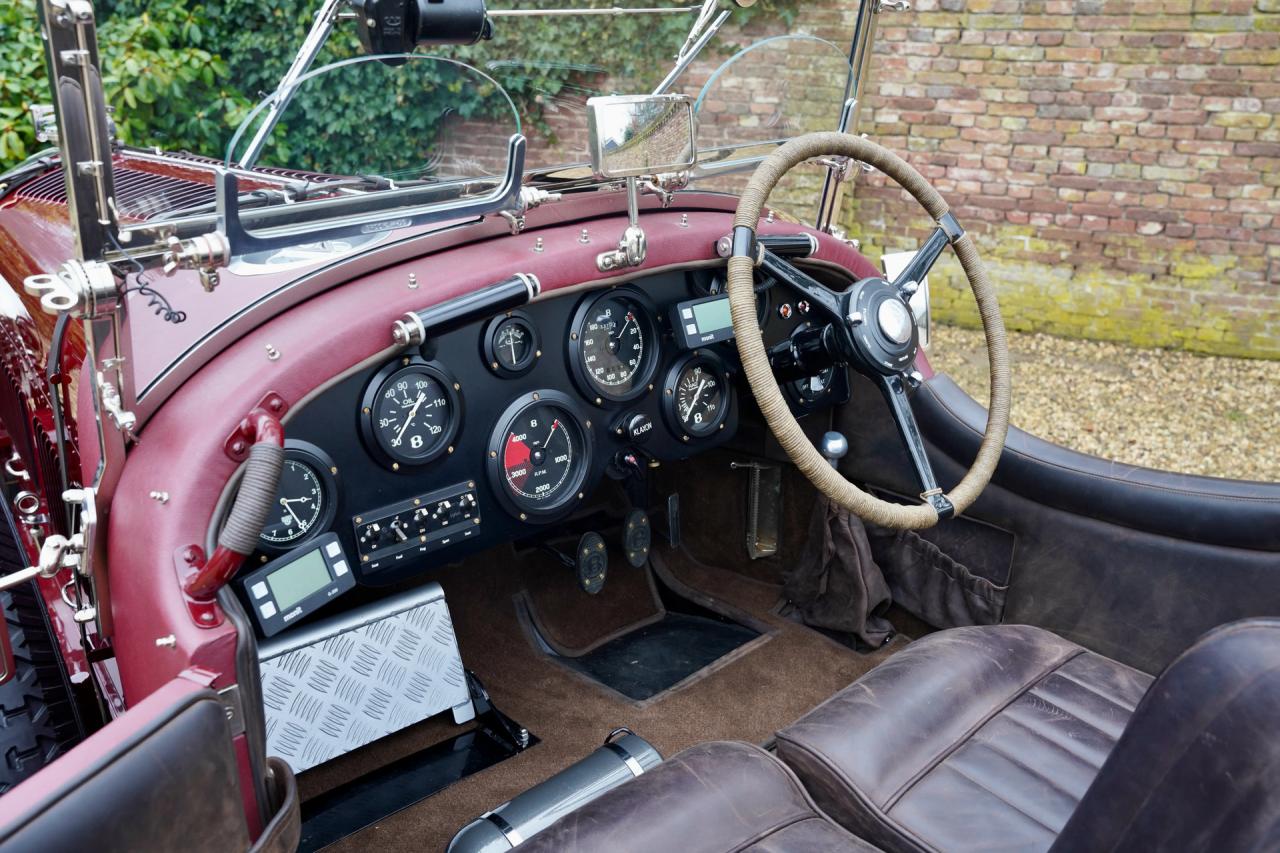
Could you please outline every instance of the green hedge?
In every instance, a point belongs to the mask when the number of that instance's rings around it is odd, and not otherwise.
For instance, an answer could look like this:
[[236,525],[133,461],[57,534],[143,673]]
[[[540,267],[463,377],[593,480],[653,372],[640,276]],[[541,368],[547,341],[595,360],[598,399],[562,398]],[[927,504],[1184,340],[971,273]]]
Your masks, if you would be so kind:
[[[99,36],[107,94],[121,138],[129,143],[222,156],[234,129],[283,74],[310,25],[321,0],[215,0],[189,5],[182,0],[98,0]],[[282,134],[292,165],[356,170],[372,151],[402,153],[404,162],[420,162],[431,143],[440,114],[446,107],[464,116],[488,116],[501,101],[481,87],[461,86],[454,75],[395,79],[372,67],[316,83],[285,118],[293,125]],[[690,23],[690,15],[497,20],[495,41],[473,47],[431,50],[485,67],[488,58],[519,59],[517,67],[506,66],[501,81],[525,114],[537,122],[541,106],[575,83],[575,74],[563,66],[591,67],[595,62],[627,78],[650,83],[664,74]],[[0,12],[0,170],[22,159],[38,147],[26,112],[29,104],[49,101],[34,0],[7,0]],[[317,62],[324,63],[359,54],[353,24],[340,24]],[[791,18],[796,0],[763,0],[753,8],[734,12],[739,23],[761,14]],[[563,5],[613,5],[614,0],[562,0]],[[391,119],[373,122],[360,119],[371,114]]]

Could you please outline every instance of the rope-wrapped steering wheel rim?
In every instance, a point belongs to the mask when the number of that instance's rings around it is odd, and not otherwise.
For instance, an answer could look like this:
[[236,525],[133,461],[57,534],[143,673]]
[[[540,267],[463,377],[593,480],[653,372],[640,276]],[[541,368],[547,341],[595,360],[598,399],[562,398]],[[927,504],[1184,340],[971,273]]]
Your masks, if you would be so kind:
[[[784,174],[800,163],[818,157],[841,156],[866,163],[886,174],[910,194],[936,222],[950,213],[946,201],[914,168],[892,152],[868,140],[834,131],[802,135],[783,145],[761,163],[742,194],[735,217],[734,255],[728,260],[727,287],[736,342],[746,378],[769,427],[791,460],[819,491],[839,505],[867,521],[892,528],[919,529],[934,526],[940,518],[931,504],[903,505],[881,500],[850,483],[821,456],[795,419],[775,379],[758,324],[753,275],[755,263],[749,242],[741,238],[745,227],[753,236],[766,200]],[[1009,421],[1010,385],[1006,335],[993,285],[969,235],[963,234],[952,244],[979,307],[989,357],[990,389],[987,424],[976,459],[962,480],[946,496],[958,514],[969,508],[990,480],[1002,452]]]

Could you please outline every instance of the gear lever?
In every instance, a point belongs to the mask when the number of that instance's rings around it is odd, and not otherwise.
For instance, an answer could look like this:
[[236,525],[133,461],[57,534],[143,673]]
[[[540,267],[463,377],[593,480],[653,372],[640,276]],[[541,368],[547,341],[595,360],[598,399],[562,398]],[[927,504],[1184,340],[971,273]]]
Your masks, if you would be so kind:
[[837,431],[827,431],[822,437],[820,449],[823,456],[832,467],[838,469],[839,460],[848,453],[848,442],[845,436]]

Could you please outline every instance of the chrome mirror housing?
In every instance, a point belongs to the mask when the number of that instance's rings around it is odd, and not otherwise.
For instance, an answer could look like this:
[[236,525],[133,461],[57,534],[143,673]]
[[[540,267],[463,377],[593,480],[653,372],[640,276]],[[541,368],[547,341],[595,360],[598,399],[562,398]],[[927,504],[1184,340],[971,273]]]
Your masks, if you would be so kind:
[[651,176],[687,170],[696,164],[696,129],[692,99],[687,95],[595,96],[587,101],[589,144],[592,169],[598,177],[607,179]]

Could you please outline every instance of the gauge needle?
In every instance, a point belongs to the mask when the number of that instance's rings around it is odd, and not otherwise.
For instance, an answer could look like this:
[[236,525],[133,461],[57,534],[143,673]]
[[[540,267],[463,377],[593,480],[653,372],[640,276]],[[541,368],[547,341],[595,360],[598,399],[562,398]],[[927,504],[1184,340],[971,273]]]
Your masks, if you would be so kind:
[[305,523],[296,514],[292,509],[290,505],[290,501],[284,498],[281,498],[280,503],[293,518],[299,526],[305,528]]
[[518,361],[516,352],[515,341],[515,337],[513,334],[509,339],[509,345],[511,350],[512,358],[512,363],[514,364]]
[[626,315],[626,319],[623,326],[619,331],[617,337],[620,339],[622,335],[625,331],[628,326],[633,320],[633,316],[630,312]]
[[425,394],[420,393],[404,424],[400,429],[397,435],[396,439],[397,445],[401,440],[404,432],[412,422],[419,408],[425,400]]
[[555,420],[545,440],[541,443],[540,447],[545,448],[549,443],[555,431],[559,426],[559,421]]
[[691,415],[697,404],[701,394],[706,385],[708,380],[704,378],[700,383],[695,393],[694,397],[689,406],[689,412]]

